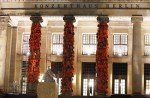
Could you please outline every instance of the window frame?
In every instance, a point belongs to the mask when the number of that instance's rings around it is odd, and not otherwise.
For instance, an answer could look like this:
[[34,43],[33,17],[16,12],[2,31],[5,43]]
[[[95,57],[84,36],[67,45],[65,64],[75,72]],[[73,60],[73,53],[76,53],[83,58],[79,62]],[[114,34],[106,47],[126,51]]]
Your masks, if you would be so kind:
[[146,95],[150,95],[150,94],[146,94],[146,80],[149,80],[150,82],[150,71],[149,73],[150,69],[150,63],[144,63],[144,92]]
[[[51,35],[51,54],[53,55],[62,55],[63,53],[63,40],[64,34],[61,32],[53,32]],[[58,46],[62,45],[62,50],[59,51],[62,53],[58,54],[60,53],[57,54],[57,51],[54,51],[53,48],[54,44],[55,45],[60,45]],[[56,33],[57,34],[59,35],[59,43],[55,43],[55,44],[52,42],[54,41],[53,37]],[[61,36],[60,35],[62,35],[62,43],[60,42],[60,38]],[[55,52],[56,52],[56,53],[55,54]]]
[[[27,42],[25,42],[23,41],[24,37],[24,35],[29,35],[29,39],[30,39],[30,33],[28,32],[23,32],[22,36],[21,47],[21,51],[22,55],[27,56],[27,52],[25,55],[23,52],[23,44],[25,44],[23,43],[28,44],[28,46],[29,46],[29,41]],[[30,48],[30,47],[27,48],[29,48],[28,52],[29,51],[30,53]]]
[[[82,55],[96,55],[97,43],[97,39],[96,35],[97,37],[96,33],[82,33],[82,47],[81,45],[82,49],[81,51]],[[85,46],[83,45],[86,45],[90,47],[91,46],[95,46],[95,52],[93,51],[91,52],[94,52],[89,54],[87,53],[84,54],[84,52],[86,52],[83,47]],[[84,44],[84,35],[88,35],[88,40],[89,38],[88,44]],[[93,40],[91,39],[90,38],[94,36],[95,34],[95,41],[96,43],[94,45],[94,40],[92,41],[93,43],[92,45],[90,40]],[[91,37],[90,36],[91,34]]]
[[[117,79],[119,80],[119,83],[120,83],[121,79],[124,79],[125,80],[125,94],[127,94],[127,75],[128,75],[128,64],[127,63],[116,63],[115,62],[113,63],[112,72],[113,74],[112,74],[113,76],[112,77],[114,78],[112,79],[112,94],[115,94],[114,86],[116,85],[114,84],[114,80]],[[125,65],[126,64],[126,66],[125,67],[126,67],[126,70],[125,70],[126,72],[124,73],[124,72],[121,72],[121,73],[120,72],[117,72],[114,74],[114,65],[116,65],[116,66],[120,66],[124,64]],[[119,94],[121,94],[121,87],[119,86]],[[123,71],[125,68],[122,67]],[[120,70],[120,69],[117,69]],[[121,71],[122,71],[122,70]],[[120,85],[120,84],[119,84]]]
[[[22,35],[21,48],[22,58],[23,56],[21,63],[22,61],[21,68],[21,85],[20,83],[21,87],[21,92],[22,94],[26,94],[27,92],[27,84],[28,86],[27,79],[27,75],[28,61],[28,54],[27,53],[30,52],[30,47],[27,48],[29,49],[27,51],[29,52],[25,53],[23,53],[24,47],[23,49],[23,45],[24,43],[29,45],[29,41],[27,42],[22,41],[24,40],[24,35],[25,35],[29,36],[29,40],[30,38],[30,32],[23,32]],[[26,78],[26,81],[23,79]],[[26,70],[26,72],[23,71]],[[24,76],[24,74],[25,74],[25,75]],[[25,89],[25,90],[24,91],[24,89]]]
[[[149,46],[149,48],[150,48],[150,43],[149,44],[145,44],[146,38],[145,37],[148,36],[149,38],[147,40],[150,40],[150,34],[144,34],[144,56],[150,56],[150,52],[147,54],[146,51],[145,51],[146,49],[145,49],[146,46]],[[150,49],[149,50],[150,50]]]
[[[84,85],[83,85],[83,81],[84,79],[87,79],[87,81],[89,83],[90,79],[94,79],[94,88],[93,89],[94,91],[93,91],[93,96],[95,96],[95,80],[96,78],[95,77],[96,77],[96,70],[95,70],[95,67],[96,67],[96,62],[82,62],[82,73],[81,73],[82,75],[81,75],[81,85],[83,86],[81,87],[81,94],[83,96],[83,87]],[[85,75],[83,71],[85,71],[85,70],[83,70],[84,68],[88,68],[91,69],[91,67],[90,68],[89,67],[85,67],[86,65],[91,63],[91,66],[93,64],[94,65],[94,70],[91,70],[88,72],[87,73],[85,72]],[[87,85],[87,96],[90,96],[90,93],[89,93],[89,85]],[[94,72],[95,72],[95,75]],[[92,73],[92,74],[89,74]],[[94,64],[95,64],[95,65]],[[86,70],[87,71],[87,70]]]
[[[113,52],[113,56],[128,56],[128,40],[128,33],[113,33]],[[127,51],[123,51],[126,49],[124,48],[122,52],[122,49],[120,49],[122,54],[118,55],[120,54],[114,52],[115,50],[116,52],[115,47],[116,46],[124,47],[122,46],[126,47],[125,46],[127,47]],[[120,36],[125,35],[127,36],[126,39],[127,37],[127,43],[126,41],[127,44],[121,44],[122,43],[121,39],[122,41],[122,37]],[[114,39],[115,39],[115,35],[119,35],[119,40],[120,38],[119,43],[119,44],[115,44],[115,40]]]

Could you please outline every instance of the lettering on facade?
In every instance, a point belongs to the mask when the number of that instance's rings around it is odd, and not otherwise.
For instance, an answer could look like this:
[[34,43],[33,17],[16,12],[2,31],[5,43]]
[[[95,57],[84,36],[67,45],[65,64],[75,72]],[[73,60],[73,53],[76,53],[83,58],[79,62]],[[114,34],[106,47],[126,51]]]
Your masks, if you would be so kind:
[[137,9],[141,8],[140,5],[141,4],[134,4],[136,3],[132,4],[106,4],[108,3],[104,4],[90,3],[76,3],[74,4],[35,4],[34,7],[38,9]]

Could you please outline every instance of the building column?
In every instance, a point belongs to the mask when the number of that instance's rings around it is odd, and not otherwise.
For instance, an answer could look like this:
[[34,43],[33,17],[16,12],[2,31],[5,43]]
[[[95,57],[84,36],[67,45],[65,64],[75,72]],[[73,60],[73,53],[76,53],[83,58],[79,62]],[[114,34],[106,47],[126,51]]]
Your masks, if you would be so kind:
[[75,22],[75,17],[70,15],[71,16],[67,15],[69,16],[64,16],[63,19],[65,21],[64,30],[63,45],[63,59],[62,74],[62,94],[65,95],[69,95],[67,94],[71,95],[73,91],[73,86],[72,82],[74,74],[74,27],[73,22]]
[[141,66],[142,66],[141,59],[142,53],[141,36],[142,38],[141,33],[142,33],[141,30],[141,24],[143,20],[143,17],[141,16],[132,16],[131,21],[133,24],[133,42],[132,57],[132,93],[135,94],[141,94],[142,88],[142,75],[141,71],[142,73]]
[[96,89],[100,97],[101,95],[101,98],[105,98],[107,93],[108,93],[108,39],[107,41],[108,35],[108,24],[106,24],[110,21],[109,20],[108,16],[99,16],[98,15],[97,20],[99,24],[98,23],[97,39],[97,43],[96,58],[96,75],[97,73],[96,80]]
[[31,31],[30,40],[29,38],[29,43],[30,53],[28,63],[28,70],[27,74],[28,80],[27,78],[28,84],[28,91],[26,91],[30,94],[36,94],[37,92],[37,86],[38,80],[40,73],[39,67],[40,63],[41,55],[40,49],[41,43],[41,24],[39,24],[43,21],[41,16],[39,15],[34,15],[30,17],[31,22],[32,21]]
[[7,37],[7,26],[9,18],[10,17],[0,17],[0,55],[1,53],[0,58],[0,92],[4,90],[4,86],[5,74],[5,60],[7,62],[6,58],[6,54],[7,50],[6,52]]

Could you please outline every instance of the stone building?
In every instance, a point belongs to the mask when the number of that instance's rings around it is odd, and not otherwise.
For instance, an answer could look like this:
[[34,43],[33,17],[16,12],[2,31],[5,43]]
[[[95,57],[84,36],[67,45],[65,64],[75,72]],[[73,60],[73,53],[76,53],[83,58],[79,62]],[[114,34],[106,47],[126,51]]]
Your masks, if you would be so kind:
[[13,83],[16,83],[18,92],[25,94],[27,89],[26,90],[27,81],[26,70],[28,65],[29,47],[29,40],[31,29],[31,25],[32,21],[30,19],[31,15],[35,13],[39,13],[43,19],[41,33],[42,31],[41,42],[41,51],[40,72],[40,76],[50,67],[55,70],[59,87],[59,94],[61,94],[60,90],[61,82],[62,57],[63,45],[63,41],[64,25],[65,23],[63,19],[64,15],[74,15],[76,22],[74,22],[75,41],[74,48],[74,66],[73,89],[73,96],[96,96],[95,87],[95,80],[96,72],[95,68],[96,64],[96,35],[98,27],[97,17],[105,15],[109,18],[108,27],[108,45],[109,47],[108,52],[109,56],[108,63],[108,95],[117,94],[134,94],[132,93],[150,94],[150,26],[150,15],[149,17],[150,9],[150,0],[83,0],[16,0],[1,0],[0,3],[0,52],[0,89],[1,89],[7,92],[11,92],[13,87]]

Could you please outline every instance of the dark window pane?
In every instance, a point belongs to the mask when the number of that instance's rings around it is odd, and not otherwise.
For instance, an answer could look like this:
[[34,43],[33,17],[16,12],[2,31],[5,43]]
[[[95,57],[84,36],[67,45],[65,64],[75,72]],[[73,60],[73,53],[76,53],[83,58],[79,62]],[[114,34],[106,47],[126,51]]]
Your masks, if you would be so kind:
[[113,75],[127,75],[127,63],[113,63]]
[[82,75],[95,75],[96,71],[95,69],[96,63],[92,63],[84,62],[82,64]]

